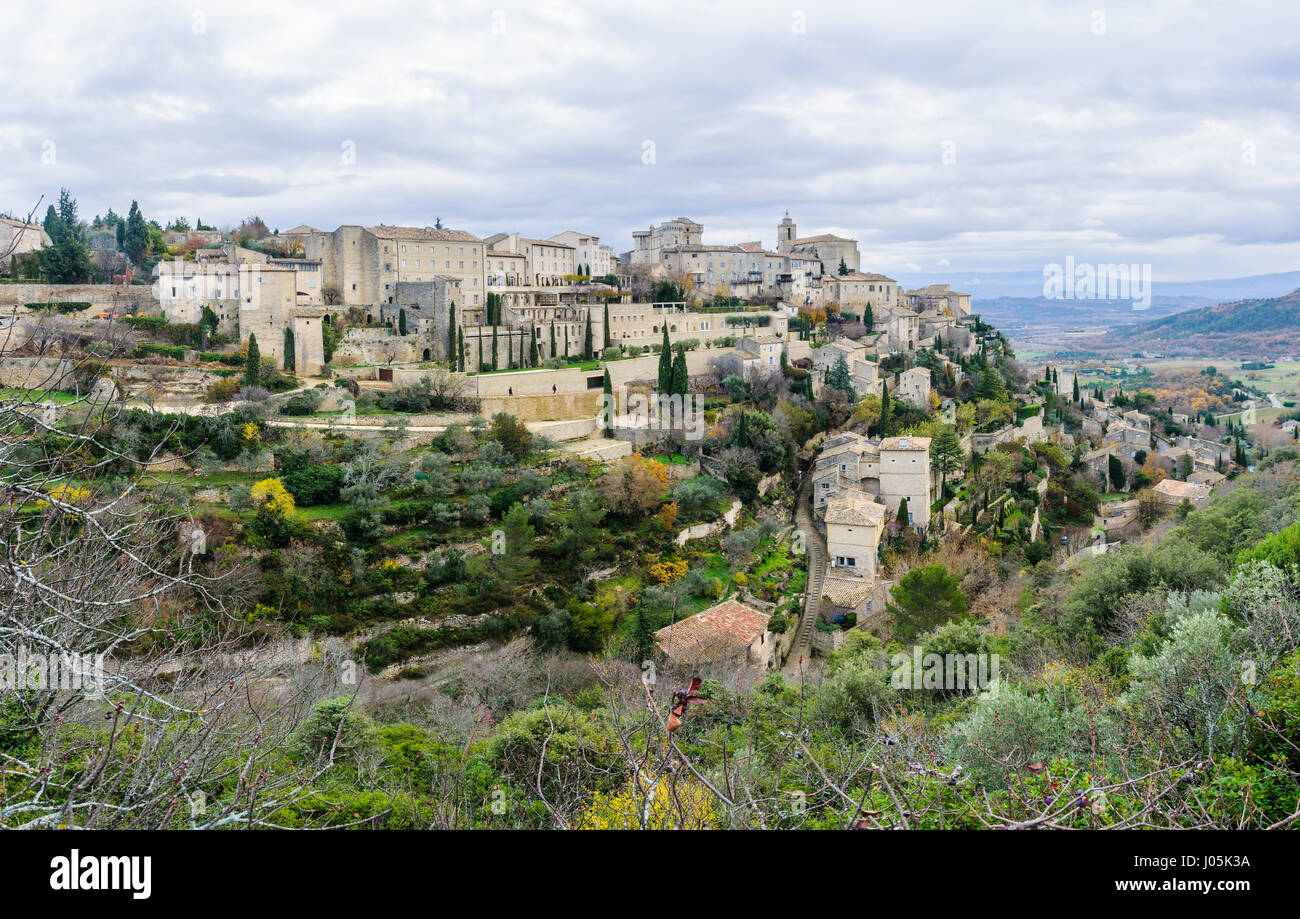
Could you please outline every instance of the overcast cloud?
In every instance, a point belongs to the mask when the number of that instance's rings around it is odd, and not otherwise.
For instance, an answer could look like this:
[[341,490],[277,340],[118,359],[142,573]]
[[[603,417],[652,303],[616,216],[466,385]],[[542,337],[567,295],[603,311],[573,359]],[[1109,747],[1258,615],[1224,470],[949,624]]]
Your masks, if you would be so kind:
[[257,213],[272,227],[388,222],[543,235],[573,228],[596,233],[619,252],[631,247],[631,230],[681,214],[705,224],[705,242],[774,241],[776,224],[787,208],[804,235],[830,231],[858,238],[865,269],[892,272],[1032,269],[1065,259],[1151,263],[1157,281],[1219,277],[1300,269],[1300,14],[1296,3],[915,3],[409,3],[405,2],[193,3],[7,3],[0,66],[0,209],[18,213],[67,185],[87,216],[137,200],[148,217],[228,224]]

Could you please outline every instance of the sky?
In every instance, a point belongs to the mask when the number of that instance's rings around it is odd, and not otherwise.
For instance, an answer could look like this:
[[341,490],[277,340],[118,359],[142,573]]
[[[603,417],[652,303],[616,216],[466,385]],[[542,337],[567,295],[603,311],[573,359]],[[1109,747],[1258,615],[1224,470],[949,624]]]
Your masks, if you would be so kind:
[[138,201],[147,217],[224,225],[258,214],[273,228],[385,223],[547,236],[569,229],[594,233],[619,253],[631,248],[631,231],[682,215],[703,223],[705,243],[775,242],[776,224],[788,210],[803,235],[834,233],[858,239],[864,270],[900,273],[1030,270],[1061,262],[1149,264],[1157,282],[1238,276],[1300,269],[1300,3],[1278,2],[816,2],[459,2],[116,3],[6,2],[0,83],[0,209],[19,216],[68,186],[86,217]]

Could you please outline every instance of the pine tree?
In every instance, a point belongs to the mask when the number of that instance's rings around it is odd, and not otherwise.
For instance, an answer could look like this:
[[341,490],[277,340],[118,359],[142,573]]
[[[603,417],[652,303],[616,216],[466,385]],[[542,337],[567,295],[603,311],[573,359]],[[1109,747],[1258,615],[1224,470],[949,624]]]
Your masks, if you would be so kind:
[[840,260],[837,270],[838,275],[843,276],[848,275],[850,271],[843,256]]
[[666,324],[663,330],[663,340],[659,357],[658,372],[658,393],[663,394],[672,394],[672,353]]
[[58,215],[71,237],[79,243],[84,243],[84,230],[79,219],[76,199],[72,197],[70,191],[66,188],[61,188],[58,203]]
[[259,386],[261,383],[260,350],[254,333],[250,333],[248,341],[245,364],[244,381],[246,386]]
[[[70,227],[51,205],[43,223],[43,228],[50,238],[52,245],[39,249],[36,259],[47,280],[56,283],[72,283],[83,282],[89,279],[92,271],[89,250],[78,237],[76,230]],[[75,203],[69,207],[75,220]]]
[[133,200],[127,218],[123,241],[123,246],[128,256],[133,262],[140,264],[147,253],[149,244],[148,227],[142,215],[137,202]]
[[856,401],[856,394],[852,385],[852,380],[845,356],[841,354],[827,373],[825,380],[826,385],[840,390],[845,393],[850,403]]

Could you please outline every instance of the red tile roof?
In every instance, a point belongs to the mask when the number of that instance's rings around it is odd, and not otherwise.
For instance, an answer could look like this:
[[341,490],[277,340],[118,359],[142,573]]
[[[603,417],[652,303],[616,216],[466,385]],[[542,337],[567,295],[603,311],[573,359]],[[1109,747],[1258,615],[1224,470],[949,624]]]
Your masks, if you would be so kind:
[[655,632],[656,643],[668,655],[699,654],[714,656],[720,653],[740,653],[766,631],[769,616],[734,600],[728,600]]

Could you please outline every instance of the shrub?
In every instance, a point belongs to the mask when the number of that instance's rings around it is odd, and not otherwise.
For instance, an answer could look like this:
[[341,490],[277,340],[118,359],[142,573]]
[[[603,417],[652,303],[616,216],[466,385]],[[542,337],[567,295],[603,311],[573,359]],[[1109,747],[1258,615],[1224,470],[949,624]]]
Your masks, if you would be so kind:
[[321,464],[303,466],[283,475],[281,480],[298,505],[309,506],[334,503],[338,501],[344,473],[341,467],[334,465]]
[[240,390],[241,382],[237,376],[216,380],[209,386],[205,393],[204,400],[209,403],[231,401]]

